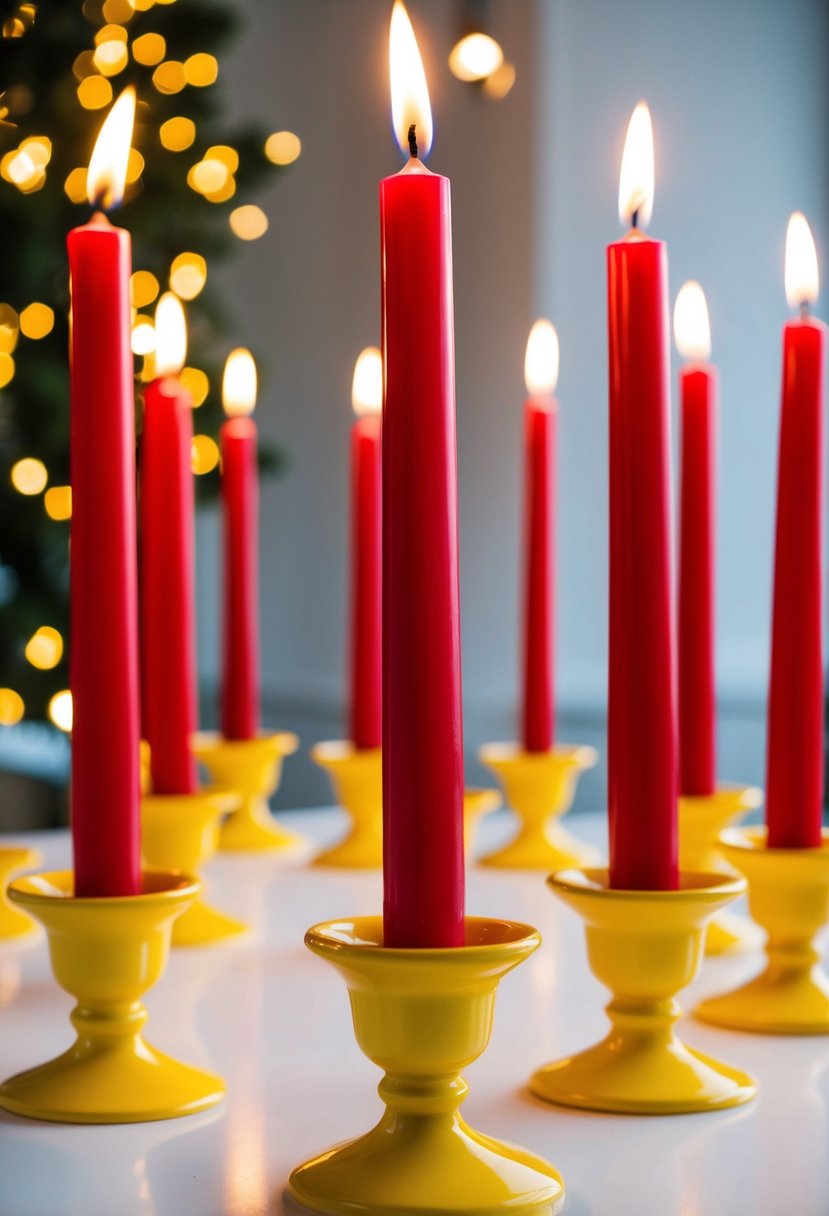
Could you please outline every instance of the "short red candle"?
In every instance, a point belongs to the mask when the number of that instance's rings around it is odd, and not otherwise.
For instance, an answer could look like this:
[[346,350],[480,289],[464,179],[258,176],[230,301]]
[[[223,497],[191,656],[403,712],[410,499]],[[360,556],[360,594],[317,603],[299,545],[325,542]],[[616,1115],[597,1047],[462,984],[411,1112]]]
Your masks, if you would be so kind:
[[[381,182],[382,317],[385,388],[383,416],[383,680],[384,944],[395,947],[451,947],[464,943],[463,772],[458,565],[458,517],[456,460],[450,199],[449,180],[429,172],[415,154],[402,171]],[[430,127],[428,95],[418,111],[394,105],[401,146],[428,150]],[[392,48],[401,35],[418,52],[404,8],[398,6],[392,16]]]
[[380,417],[377,412],[382,406],[382,364],[380,352],[372,347],[361,353],[355,368],[352,404],[359,416],[351,431],[351,590],[350,613],[351,638],[350,657],[350,739],[357,750],[380,748],[382,738],[382,628],[381,435]]
[[259,501],[257,453],[258,439],[256,426],[249,414],[254,408],[256,396],[256,370],[251,354],[240,347],[229,356],[225,369],[224,404],[229,417],[221,429],[222,473],[222,496],[224,512],[224,607],[221,698],[221,727],[224,738],[240,740],[254,738],[259,731],[261,720],[259,606],[258,589]]
[[[822,559],[823,368],[826,326],[808,316],[805,303],[802,317],[785,325],[779,456],[771,666],[768,720],[766,815],[770,848],[808,848],[820,845],[823,790],[824,690],[823,686],[821,573]],[[805,280],[800,293],[788,282],[795,272],[790,263],[796,257],[799,221],[792,217],[787,245],[787,291],[792,305],[816,297],[817,269],[813,243],[808,235],[814,267],[814,289],[809,281],[810,260],[804,268]]]
[[[133,366],[130,344],[129,284],[131,260],[129,235],[97,213],[89,223],[70,232],[68,240],[72,295],[71,424],[71,475],[73,506],[71,529],[71,687],[73,702],[71,816],[76,896],[126,896],[140,892],[139,787],[139,696]],[[124,149],[114,157],[127,160],[135,95],[128,91],[109,113],[90,165],[89,186],[92,205],[109,205],[121,195],[116,172],[98,160],[122,118]]]
[[554,735],[553,671],[554,667],[553,636],[554,587],[553,576],[553,494],[557,404],[552,396],[558,372],[558,339],[552,324],[543,320],[534,324],[527,347],[525,374],[529,396],[524,408],[524,439],[525,485],[523,681],[521,728],[523,747],[527,752],[546,752],[552,747]]
[[705,297],[698,283],[686,283],[678,295],[674,319],[678,349],[689,359],[680,374],[681,448],[681,493],[678,636],[680,793],[687,796],[711,796],[716,785],[715,623],[714,619],[717,390],[716,370],[705,361],[710,354],[710,334]]
[[[650,239],[634,227],[624,239],[608,247],[610,391],[610,512],[608,774],[611,887],[627,889],[671,889],[677,885],[677,772],[674,635],[671,578],[669,371],[666,250],[663,243]],[[646,205],[638,200],[626,214],[644,220]],[[641,109],[637,107],[628,136],[627,156]]]
[[[149,744],[152,792],[161,795],[193,793],[197,786],[197,769],[190,742],[198,722],[195,644],[194,545],[194,493],[191,463],[192,441],[192,400],[174,373],[184,361],[184,345],[171,358],[171,366],[145,389],[140,461],[140,524],[143,729]],[[184,325],[181,307],[174,296],[164,295],[156,311],[156,331],[159,355],[165,338],[164,325]],[[178,310],[174,322],[168,310]]]

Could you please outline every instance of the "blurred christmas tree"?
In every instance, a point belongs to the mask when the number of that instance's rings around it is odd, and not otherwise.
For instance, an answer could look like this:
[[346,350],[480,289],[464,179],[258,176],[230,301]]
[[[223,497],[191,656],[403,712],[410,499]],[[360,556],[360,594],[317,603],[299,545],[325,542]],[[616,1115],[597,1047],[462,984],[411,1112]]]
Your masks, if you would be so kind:
[[208,267],[232,252],[236,241],[256,239],[267,229],[267,217],[248,199],[251,188],[276,165],[289,164],[299,153],[299,142],[292,133],[225,129],[219,53],[237,24],[230,5],[193,0],[75,0],[9,4],[0,0],[0,383],[0,724],[48,717],[65,724],[67,707],[68,541],[71,506],[68,452],[68,291],[65,239],[67,230],[86,219],[85,170],[97,131],[113,97],[129,82],[137,88],[138,106],[126,197],[117,217],[133,236],[133,345],[140,379],[152,376],[153,308],[159,292],[171,287],[188,304],[189,364],[184,373],[197,407],[193,464],[203,490],[215,485],[218,450],[214,437],[220,420],[220,362],[228,345],[228,316],[212,292]]

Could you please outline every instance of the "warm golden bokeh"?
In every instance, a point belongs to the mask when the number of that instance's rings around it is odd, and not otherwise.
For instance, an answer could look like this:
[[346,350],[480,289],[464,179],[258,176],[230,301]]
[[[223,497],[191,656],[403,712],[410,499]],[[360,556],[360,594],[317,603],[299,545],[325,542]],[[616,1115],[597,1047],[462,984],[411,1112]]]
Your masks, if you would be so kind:
[[167,95],[177,94],[187,85],[183,62],[172,60],[167,60],[159,65],[155,70],[152,77],[153,83],[158,92]]
[[51,307],[43,303],[34,302],[22,310],[20,317],[20,330],[26,338],[35,340],[40,339],[48,335],[54,327],[55,315]]
[[48,706],[48,715],[53,724],[66,733],[71,732],[73,723],[73,706],[72,695],[69,690],[64,690],[55,694],[51,699]]
[[48,479],[47,470],[43,462],[36,458],[26,457],[16,462],[12,467],[10,475],[13,486],[21,495],[32,496],[41,493],[46,486]]
[[112,86],[105,76],[91,75],[82,80],[78,86],[77,95],[80,103],[85,109],[96,110],[105,107],[112,101],[113,93]]
[[191,252],[186,252],[177,256],[171,265],[169,280],[169,284],[172,290],[183,300],[192,300],[200,293],[205,284],[207,276],[207,265],[204,257],[199,254]]
[[62,636],[59,631],[49,626],[42,626],[32,636],[27,643],[25,649],[25,657],[30,664],[39,670],[50,670],[57,666],[61,659],[63,654],[64,645]]
[[196,87],[206,87],[211,85],[216,81],[218,74],[218,62],[213,55],[205,53],[196,53],[185,60],[184,69],[186,84]]
[[187,366],[182,369],[179,378],[181,384],[190,394],[194,408],[198,408],[205,402],[209,392],[209,380],[207,374],[199,368]]
[[49,487],[44,496],[44,504],[47,515],[55,521],[65,521],[71,519],[72,509],[72,501],[71,486],[67,485]]
[[193,436],[191,452],[191,465],[193,473],[197,475],[203,475],[215,469],[219,462],[220,456],[219,447],[211,436],[204,434],[197,434]]
[[157,33],[146,33],[135,39],[132,45],[132,53],[135,61],[145,66],[155,66],[163,61],[166,51],[166,43],[164,37]]
[[137,310],[150,305],[157,297],[160,290],[160,285],[158,280],[152,272],[145,270],[137,270],[131,275],[130,284],[131,303]]
[[247,204],[234,209],[229,216],[229,224],[234,234],[240,239],[248,241],[257,239],[264,235],[268,228],[268,219],[264,212],[259,206],[252,204]]
[[25,707],[22,697],[11,688],[0,688],[0,725],[7,726],[16,725],[24,717]]
[[270,135],[265,144],[265,154],[272,163],[279,165],[287,165],[295,161],[300,155],[302,146],[299,137],[289,131],[279,131]]
[[193,144],[196,134],[196,125],[191,119],[181,116],[176,116],[163,123],[159,130],[159,137],[163,147],[170,151],[177,152],[184,151]]

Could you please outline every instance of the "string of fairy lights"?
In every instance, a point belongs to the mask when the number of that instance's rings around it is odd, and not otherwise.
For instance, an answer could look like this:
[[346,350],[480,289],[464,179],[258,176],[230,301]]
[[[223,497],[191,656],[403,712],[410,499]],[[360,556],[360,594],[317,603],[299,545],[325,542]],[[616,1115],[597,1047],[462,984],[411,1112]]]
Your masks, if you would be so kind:
[[[133,63],[152,70],[151,86],[159,95],[172,96],[189,89],[209,89],[219,78],[219,62],[214,55],[198,51],[182,61],[169,58],[165,36],[154,31],[130,36],[130,23],[136,15],[177,0],[84,0],[81,10],[90,23],[93,44],[76,56],[72,66],[77,104],[86,111],[104,110],[114,99],[113,81]],[[137,377],[145,383],[154,378],[155,329],[149,309],[167,287],[186,303],[194,300],[206,286],[208,267],[204,255],[185,249],[171,260],[166,288],[152,271],[138,267],[131,276],[132,352],[142,363]],[[19,341],[36,342],[50,334],[56,322],[53,307],[36,299],[18,311],[9,303],[0,303],[0,391],[15,378],[15,354]],[[230,145],[214,145],[186,167],[186,184],[209,203],[226,204],[236,195],[239,153]],[[51,168],[52,140],[44,134],[29,135],[0,157],[0,179],[24,195],[34,194],[43,188]],[[24,497],[43,496],[44,511],[50,520],[65,522],[71,518],[72,498],[70,485],[50,485],[47,465],[36,456],[24,455],[13,464],[9,474],[13,488]],[[36,670],[50,671],[62,661],[65,640],[58,629],[44,623],[25,641],[25,660]],[[197,125],[191,118],[182,115],[169,118],[158,129],[158,142],[166,152],[183,158],[197,140]],[[244,203],[228,212],[228,224],[233,235],[244,242],[259,239],[268,229],[268,216],[257,204]],[[301,154],[301,140],[291,131],[270,133],[262,149],[267,160],[280,167],[293,163]],[[203,475],[215,469],[221,456],[213,436],[197,432],[193,437],[192,466],[194,474]],[[2,25],[2,39],[23,38],[37,18],[37,4],[23,2]],[[22,695],[12,688],[0,686],[0,725],[15,726],[25,717],[26,709]],[[47,714],[54,725],[67,733],[72,727],[72,693],[64,688],[51,697]],[[197,366],[186,366],[180,376],[198,410],[211,390],[207,373]],[[75,167],[67,174],[62,188],[72,202],[82,204],[86,199],[86,166]],[[127,187],[138,183],[145,168],[144,156],[133,147],[127,170]],[[9,113],[0,94],[0,123],[5,123]]]

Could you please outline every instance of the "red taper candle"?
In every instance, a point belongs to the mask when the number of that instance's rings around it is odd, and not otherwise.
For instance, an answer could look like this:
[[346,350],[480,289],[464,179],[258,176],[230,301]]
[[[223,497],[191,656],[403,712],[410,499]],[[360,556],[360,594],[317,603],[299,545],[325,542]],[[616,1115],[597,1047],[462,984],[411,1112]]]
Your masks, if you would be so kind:
[[652,205],[653,151],[650,115],[643,102],[635,110],[628,131],[620,185],[620,215],[634,224],[626,238],[608,247],[610,515],[608,770],[611,887],[626,889],[671,889],[677,885],[677,773],[674,630],[671,579],[669,368],[666,250],[664,244],[646,237],[637,226],[648,221]]
[[350,616],[351,639],[350,654],[350,740],[358,750],[380,748],[382,738],[382,602],[381,458],[382,358],[378,348],[370,347],[362,351],[355,366],[352,390],[352,406],[358,416],[351,433],[351,583]]
[[554,660],[553,637],[554,590],[553,569],[553,498],[557,403],[552,396],[558,378],[559,348],[556,331],[549,321],[542,319],[534,324],[528,340],[525,359],[525,379],[528,396],[524,409],[524,613],[521,735],[524,751],[545,752],[552,747],[554,736],[554,706],[553,683]]
[[717,391],[717,372],[708,362],[711,347],[709,318],[704,294],[698,282],[686,282],[678,293],[674,313],[675,340],[681,355],[687,360],[680,373],[681,456],[681,497],[678,620],[679,752],[680,794],[690,796],[707,796],[715,792],[716,780],[715,622],[714,618]]
[[452,277],[449,181],[427,170],[420,159],[432,142],[427,88],[414,35],[400,0],[394,6],[391,28],[391,68],[394,123],[402,148],[412,154],[402,172],[381,181],[382,319],[385,390],[383,416],[383,688],[384,944],[396,947],[452,947],[464,943],[463,772]]
[[261,720],[259,602],[258,593],[259,497],[257,455],[258,438],[256,424],[250,416],[255,406],[257,390],[257,373],[252,355],[245,348],[237,348],[227,358],[223,383],[223,405],[228,418],[221,428],[222,473],[222,495],[224,511],[224,607],[221,697],[221,728],[225,739],[253,739],[259,731]]
[[140,459],[140,528],[143,730],[149,746],[152,793],[162,795],[193,793],[197,787],[197,769],[190,743],[198,722],[195,638],[194,545],[194,489],[191,463],[192,443],[192,400],[177,377],[186,358],[186,326],[182,306],[175,295],[166,292],[160,299],[155,316],[157,377],[145,390]]
[[823,793],[824,699],[822,643],[822,558],[823,372],[826,326],[809,316],[809,306],[818,296],[818,273],[816,251],[807,222],[800,212],[790,218],[786,246],[786,293],[790,307],[801,309],[800,317],[785,324],[778,483],[771,666],[768,719],[766,815],[770,848],[808,848],[820,845]]
[[[129,283],[131,268],[130,235],[96,212],[91,221],[68,234],[72,298],[71,416],[71,476],[73,504],[70,569],[72,626],[70,680],[73,702],[71,817],[76,896],[126,896],[140,892],[139,787],[139,695],[133,365],[130,344]],[[127,89],[114,105],[102,127],[88,170],[89,196],[93,207],[106,208],[121,200],[135,109],[135,92]]]

